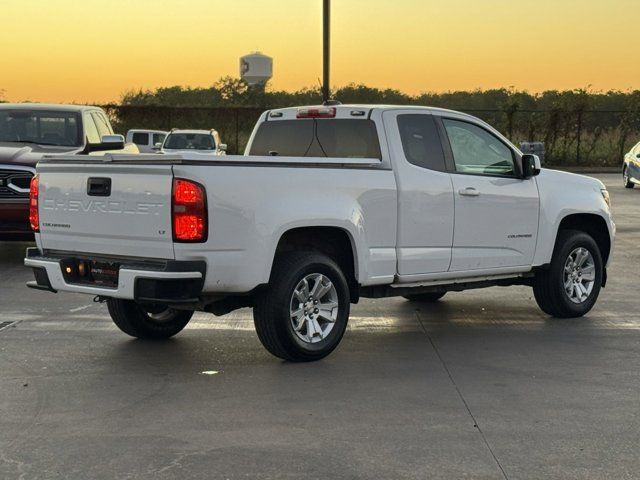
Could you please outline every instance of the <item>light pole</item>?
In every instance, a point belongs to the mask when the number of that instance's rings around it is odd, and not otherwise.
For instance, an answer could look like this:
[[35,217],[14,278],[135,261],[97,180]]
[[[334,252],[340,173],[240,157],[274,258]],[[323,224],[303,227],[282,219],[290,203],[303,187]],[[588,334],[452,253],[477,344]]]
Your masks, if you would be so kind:
[[330,78],[330,0],[323,0],[323,77],[322,94],[323,104],[329,103],[330,98],[330,84],[329,86]]

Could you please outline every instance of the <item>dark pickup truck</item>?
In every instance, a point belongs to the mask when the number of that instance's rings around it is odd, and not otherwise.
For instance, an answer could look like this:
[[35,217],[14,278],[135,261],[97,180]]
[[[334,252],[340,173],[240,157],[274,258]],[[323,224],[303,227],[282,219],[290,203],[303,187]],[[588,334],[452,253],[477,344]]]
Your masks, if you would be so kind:
[[28,240],[33,238],[29,222],[29,191],[31,178],[34,174],[36,163],[46,155],[101,154],[110,152],[131,153],[138,153],[137,148],[131,144],[125,145],[124,137],[115,134],[104,110],[93,106],[0,103],[0,240]]

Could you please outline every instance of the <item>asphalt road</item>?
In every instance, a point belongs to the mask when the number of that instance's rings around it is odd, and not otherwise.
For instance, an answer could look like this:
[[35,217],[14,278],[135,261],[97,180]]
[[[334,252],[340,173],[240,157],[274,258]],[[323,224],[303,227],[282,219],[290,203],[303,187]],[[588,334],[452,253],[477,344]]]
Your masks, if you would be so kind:
[[271,357],[259,344],[248,309],[223,317],[198,315],[183,333],[169,342],[149,343],[130,339],[113,326],[104,306],[92,303],[91,297],[33,291],[23,285],[32,276],[21,264],[25,244],[0,243],[0,322],[15,322],[0,331],[0,479],[250,479],[254,478],[327,479],[640,479],[640,316],[637,309],[640,281],[640,189],[624,190],[618,175],[600,175],[610,188],[619,233],[608,284],[595,308],[585,319],[553,320],[538,311],[529,288],[511,287],[448,294],[438,305],[412,304],[401,299],[365,300],[353,308],[350,326],[340,347],[326,360],[311,364],[288,364]]

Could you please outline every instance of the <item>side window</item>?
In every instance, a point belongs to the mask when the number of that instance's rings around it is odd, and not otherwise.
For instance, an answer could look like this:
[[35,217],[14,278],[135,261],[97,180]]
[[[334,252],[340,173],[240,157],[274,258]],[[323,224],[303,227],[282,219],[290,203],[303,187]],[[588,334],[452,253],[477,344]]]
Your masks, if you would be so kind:
[[112,133],[109,125],[103,115],[97,112],[92,112],[92,116],[94,120],[98,130],[100,137],[107,135],[111,135]]
[[132,136],[132,140],[134,144],[141,146],[144,146],[148,145],[148,133],[140,132],[134,132]]
[[451,147],[457,172],[473,174],[504,176],[515,176],[515,168],[512,150],[495,136],[482,128],[471,123],[448,119],[442,119],[444,124]]
[[433,170],[441,171],[445,171],[445,158],[436,123],[432,115],[418,114],[402,114],[397,117],[398,126],[405,158],[412,164],[421,167]]
[[100,136],[92,116],[88,112],[83,114],[83,119],[85,134],[87,138],[87,142],[91,144],[96,144],[101,142]]
[[152,145],[156,145],[158,143],[162,143],[164,140],[166,136],[165,134],[153,134],[153,140]]
[[104,112],[98,112],[98,115],[102,120],[107,129],[110,133],[110,134],[114,134],[114,132],[109,120],[108,119]]

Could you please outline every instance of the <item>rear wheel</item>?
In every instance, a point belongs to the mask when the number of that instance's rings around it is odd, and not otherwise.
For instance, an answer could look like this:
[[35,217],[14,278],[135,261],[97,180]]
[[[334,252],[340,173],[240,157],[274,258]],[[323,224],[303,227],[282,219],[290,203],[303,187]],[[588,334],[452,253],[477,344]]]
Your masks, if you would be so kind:
[[113,321],[123,332],[131,336],[142,339],[165,339],[175,335],[185,328],[193,315],[193,311],[171,309],[164,305],[142,305],[130,300],[114,299],[107,300],[108,310]]
[[406,299],[413,302],[435,302],[441,299],[447,292],[430,292],[432,293],[412,294],[403,296]]
[[280,256],[276,261],[268,288],[256,298],[253,314],[255,327],[260,341],[269,352],[280,358],[291,361],[315,361],[327,356],[337,347],[345,331],[349,314],[350,298],[347,281],[339,266],[330,258],[322,254],[314,252],[293,252]]
[[534,296],[540,308],[549,315],[561,318],[569,318],[582,316],[591,310],[595,303],[600,291],[603,275],[603,268],[601,256],[599,249],[592,237],[584,232],[569,230],[559,232],[558,240],[551,263],[548,269],[537,274],[534,281]]
[[628,172],[628,167],[625,165],[623,169],[623,183],[625,188],[630,188],[628,189],[634,188],[634,183],[632,182]]

